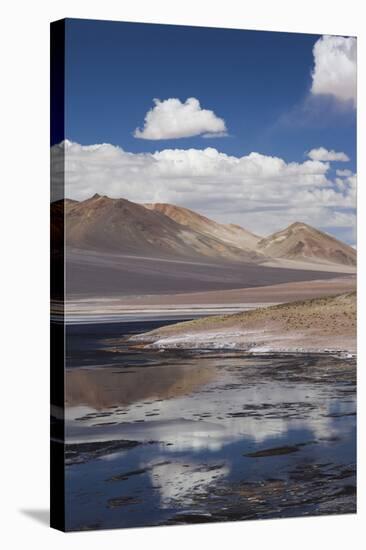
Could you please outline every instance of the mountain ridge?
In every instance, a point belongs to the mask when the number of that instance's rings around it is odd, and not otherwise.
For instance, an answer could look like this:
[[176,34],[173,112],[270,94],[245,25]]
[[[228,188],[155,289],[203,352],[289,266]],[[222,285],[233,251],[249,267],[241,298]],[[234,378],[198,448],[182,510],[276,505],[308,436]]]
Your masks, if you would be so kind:
[[266,237],[260,237],[236,224],[221,224],[187,208],[167,203],[152,203],[140,204],[121,198],[115,199],[96,194],[82,202],[64,198],[62,210],[60,201],[53,203],[52,207],[55,214],[55,219],[59,219],[63,210],[67,219],[65,226],[66,244],[72,248],[97,250],[134,255],[164,257],[203,258],[213,260],[255,263],[260,264],[273,259],[307,262],[309,263],[352,267],[356,265],[356,252],[353,248],[330,235],[303,222],[296,221],[285,228]]
[[154,255],[161,257],[210,258],[235,261],[239,260],[251,262],[259,256],[254,251],[241,249],[230,243],[220,240],[217,236],[199,233],[187,226],[179,223],[159,211],[146,208],[142,205],[122,198],[114,199],[96,194],[90,198],[64,207],[67,218],[65,226],[66,244],[75,248],[144,255]]
[[224,241],[248,251],[253,251],[261,238],[240,226],[232,224],[221,224],[198,213],[190,209],[168,203],[144,203],[145,208],[150,210],[159,211],[182,225],[188,226],[201,233],[208,235],[214,235]]
[[310,261],[332,263],[350,266],[356,266],[357,253],[353,248],[328,234],[303,222],[294,222],[284,229],[276,232],[271,235],[260,240],[257,246],[258,250],[262,251],[264,255],[274,258],[281,258],[293,260],[306,260]]

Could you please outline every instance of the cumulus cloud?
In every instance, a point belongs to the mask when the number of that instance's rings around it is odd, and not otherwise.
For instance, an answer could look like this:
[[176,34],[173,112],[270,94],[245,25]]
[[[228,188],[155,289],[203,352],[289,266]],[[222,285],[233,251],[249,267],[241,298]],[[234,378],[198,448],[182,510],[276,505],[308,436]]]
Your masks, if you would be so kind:
[[337,36],[322,36],[315,44],[313,49],[314,63],[314,69],[312,75],[312,83],[311,92],[315,95],[330,95],[341,101],[350,101],[356,107],[357,51],[356,38],[350,37],[346,38]]
[[340,170],[342,169],[337,169],[336,171],[336,175],[340,177],[347,177],[352,176],[352,171],[348,169]]
[[134,137],[142,139],[154,140],[183,138],[201,135],[204,137],[221,137],[227,135],[227,131],[225,121],[217,116],[213,111],[201,108],[199,100],[192,97],[183,102],[176,98],[171,98],[161,101],[158,99],[154,99],[155,106],[146,113],[143,129],[137,128],[134,132]]
[[[338,236],[354,242],[356,175],[329,179],[329,163],[310,159],[300,163],[286,161],[278,157],[263,155],[257,152],[239,157],[228,155],[210,147],[203,149],[168,149],[153,153],[130,153],[110,144],[84,146],[76,143],[68,142],[52,148],[52,167],[55,180],[59,180],[61,192],[63,174],[65,170],[65,192],[67,197],[82,201],[96,193],[116,198],[121,197],[137,202],[168,202],[194,209],[222,223],[236,223],[262,235],[275,231],[296,220],[302,221],[331,232],[338,231]],[[65,151],[64,167],[60,159]]]
[[321,148],[313,149],[306,154],[311,159],[315,161],[330,161],[347,162],[351,159],[343,152],[337,152],[333,150],[328,150],[323,147],[319,147]]

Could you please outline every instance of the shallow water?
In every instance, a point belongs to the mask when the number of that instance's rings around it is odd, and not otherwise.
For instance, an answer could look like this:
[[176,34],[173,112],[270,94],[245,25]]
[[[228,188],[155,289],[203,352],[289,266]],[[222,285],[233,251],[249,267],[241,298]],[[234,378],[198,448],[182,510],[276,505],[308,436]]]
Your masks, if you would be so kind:
[[199,353],[132,350],[120,340],[121,336],[146,331],[168,322],[151,322],[93,325],[72,325],[67,329],[66,418],[66,472],[67,530],[122,527],[354,512],[356,507],[355,484],[356,467],[355,427],[356,423],[355,360],[325,355],[249,355],[239,352]]

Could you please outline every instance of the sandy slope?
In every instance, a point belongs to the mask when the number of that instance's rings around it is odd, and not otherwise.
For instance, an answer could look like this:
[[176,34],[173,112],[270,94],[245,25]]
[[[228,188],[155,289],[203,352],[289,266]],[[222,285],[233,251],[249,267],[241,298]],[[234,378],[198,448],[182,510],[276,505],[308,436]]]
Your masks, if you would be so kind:
[[[131,318],[131,314],[143,318],[147,316],[158,318],[193,318],[194,316],[213,315],[243,311],[255,308],[312,298],[349,292],[356,289],[356,280],[355,276],[333,278],[265,286],[217,291],[193,292],[165,294],[117,295],[108,296],[101,294],[100,296],[76,297],[67,300],[66,311],[69,322],[74,322],[81,318],[89,322],[107,316],[113,319]],[[64,309],[62,304],[54,303],[52,311],[56,314]]]
[[251,251],[255,250],[258,243],[262,238],[237,225],[231,224],[221,224],[189,209],[166,203],[152,203],[143,205],[148,209],[162,213],[178,223],[205,235],[217,237],[221,240],[241,249]]
[[211,260],[202,258],[194,260],[171,258],[173,259],[112,253],[68,248],[66,259],[66,285],[68,297],[95,296],[101,297],[155,294],[175,294],[187,292],[198,292],[270,285],[288,282],[325,279],[335,276],[331,272],[261,266],[254,263],[246,263]]
[[[335,276],[330,278],[292,282],[262,286],[256,286],[216,291],[186,292],[167,294],[144,294],[146,295],[116,297],[114,303],[122,308],[134,307],[143,309],[153,306],[167,307],[171,308],[207,306],[238,306],[242,304],[258,304],[271,303],[275,304],[349,292],[356,289],[356,275],[347,275],[345,276]],[[102,305],[102,298],[97,302]]]
[[177,348],[194,349],[200,348],[205,349],[235,348],[255,352],[271,351],[312,352],[331,350],[356,352],[356,291],[346,294],[288,303],[231,315],[212,316],[159,329],[131,338],[131,343],[140,343],[161,349]]

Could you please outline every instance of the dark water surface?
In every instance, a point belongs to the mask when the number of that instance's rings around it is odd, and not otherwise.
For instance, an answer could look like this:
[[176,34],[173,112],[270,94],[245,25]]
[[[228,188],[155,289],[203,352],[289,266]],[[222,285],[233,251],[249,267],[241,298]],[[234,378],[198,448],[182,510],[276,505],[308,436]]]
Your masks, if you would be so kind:
[[72,325],[67,328],[66,417],[66,525],[68,530],[91,529],[314,515],[355,512],[356,508],[356,390],[356,359],[322,355],[250,355],[240,352],[162,352],[129,349],[120,337],[146,331],[169,322],[147,322],[82,325]]

